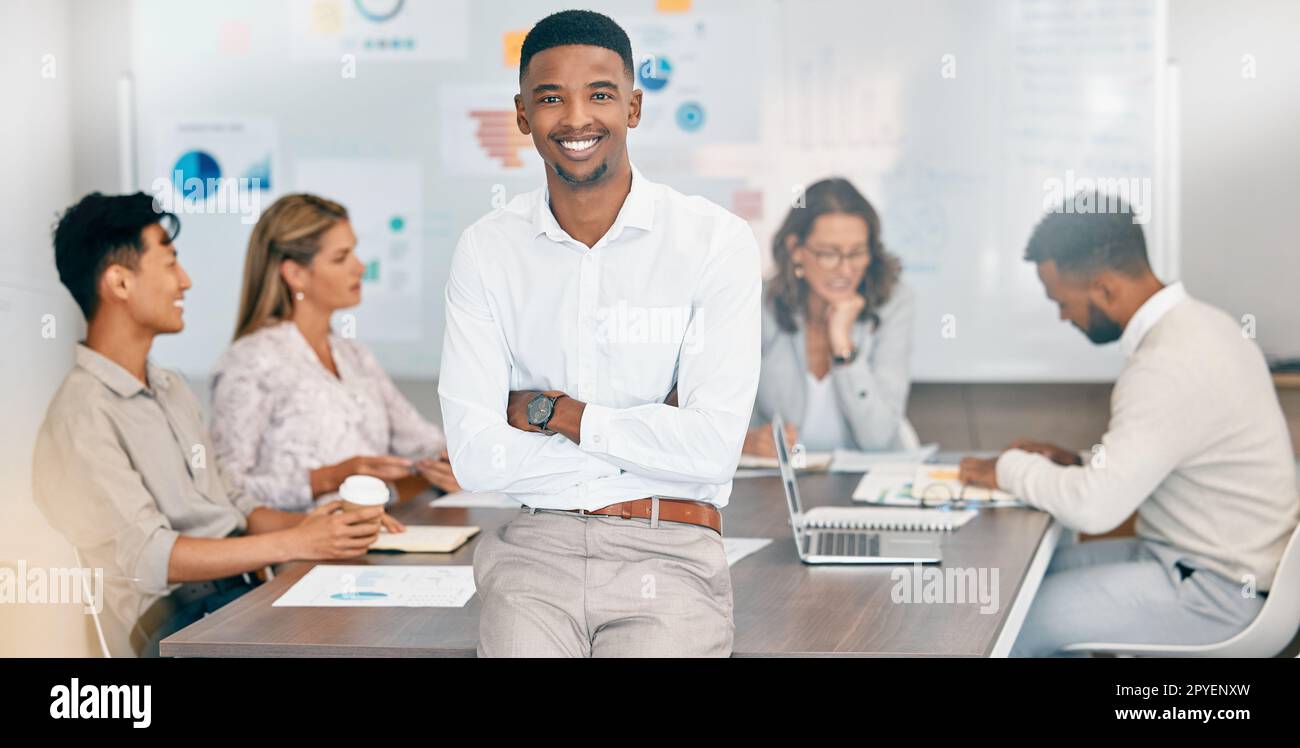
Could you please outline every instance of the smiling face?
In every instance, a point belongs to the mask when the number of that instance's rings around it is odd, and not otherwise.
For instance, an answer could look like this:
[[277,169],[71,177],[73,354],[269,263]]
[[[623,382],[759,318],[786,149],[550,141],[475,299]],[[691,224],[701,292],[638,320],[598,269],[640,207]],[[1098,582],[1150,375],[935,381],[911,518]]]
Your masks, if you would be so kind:
[[141,233],[141,250],[134,269],[117,263],[106,268],[101,280],[100,299],[112,298],[122,304],[126,312],[135,323],[156,334],[176,333],[184,329],[183,310],[183,295],[191,286],[191,279],[178,261],[176,250],[166,230],[159,223],[144,227]]
[[801,245],[791,236],[788,241],[793,261],[802,267],[804,277],[813,293],[830,303],[849,299],[858,292],[870,263],[869,232],[868,224],[861,216],[846,213],[826,213],[815,218],[808,235]]
[[1104,300],[1104,294],[1087,280],[1070,274],[1062,274],[1052,259],[1037,264],[1038,275],[1044,286],[1047,298],[1058,305],[1059,319],[1070,322],[1095,344],[1105,344],[1120,339],[1124,326],[1109,317],[1097,303],[1098,298]]
[[319,248],[305,268],[292,260],[284,260],[282,272],[291,289],[304,293],[304,301],[326,312],[352,307],[360,303],[364,265],[355,253],[357,239],[349,221],[342,218],[320,235]]
[[566,184],[576,187],[598,184],[612,172],[621,173],[627,162],[626,131],[639,123],[642,92],[633,88],[632,77],[619,54],[603,47],[588,45],[561,45],[539,52],[529,61],[516,101],[517,121],[521,132],[532,136],[536,149],[548,167]]

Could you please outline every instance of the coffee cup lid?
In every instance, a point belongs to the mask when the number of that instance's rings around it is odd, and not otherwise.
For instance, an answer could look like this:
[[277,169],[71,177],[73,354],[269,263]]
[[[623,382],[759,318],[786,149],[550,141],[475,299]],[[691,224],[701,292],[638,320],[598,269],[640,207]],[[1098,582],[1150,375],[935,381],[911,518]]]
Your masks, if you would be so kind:
[[351,475],[344,480],[339,490],[340,498],[355,504],[371,506],[378,506],[386,504],[390,497],[387,485],[381,480],[373,476],[359,475]]

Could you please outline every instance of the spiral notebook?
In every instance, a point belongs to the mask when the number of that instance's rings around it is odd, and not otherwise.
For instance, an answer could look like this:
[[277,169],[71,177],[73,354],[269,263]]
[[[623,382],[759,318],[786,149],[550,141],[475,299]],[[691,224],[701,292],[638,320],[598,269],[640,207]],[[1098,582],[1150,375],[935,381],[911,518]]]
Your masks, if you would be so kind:
[[854,529],[900,531],[951,532],[963,526],[978,513],[974,510],[948,510],[897,508],[833,507],[824,506],[814,508],[803,514],[803,527],[809,529]]

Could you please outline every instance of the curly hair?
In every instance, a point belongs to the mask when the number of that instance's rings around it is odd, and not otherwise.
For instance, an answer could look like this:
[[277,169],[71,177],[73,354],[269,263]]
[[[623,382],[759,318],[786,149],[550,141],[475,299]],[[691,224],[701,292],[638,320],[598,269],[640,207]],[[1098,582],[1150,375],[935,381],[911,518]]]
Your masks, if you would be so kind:
[[94,191],[66,210],[58,222],[53,235],[56,268],[60,279],[84,314],[86,321],[90,322],[99,308],[98,284],[106,269],[116,263],[135,270],[144,248],[142,234],[145,228],[157,223],[163,225],[169,244],[179,234],[180,222],[175,214],[161,210],[152,197],[142,192],[126,195],[106,195]]
[[788,333],[798,330],[797,319],[805,313],[810,288],[806,280],[795,276],[793,257],[787,246],[788,237],[794,237],[796,245],[802,244],[810,233],[816,219],[822,215],[838,213],[860,216],[867,224],[870,262],[857,292],[865,298],[866,304],[858,319],[879,325],[878,309],[890,299],[901,273],[901,261],[883,245],[880,217],[873,206],[847,179],[835,177],[822,180],[805,189],[803,206],[793,207],[773,239],[772,248],[777,274],[768,287],[767,300],[772,306],[779,326]]

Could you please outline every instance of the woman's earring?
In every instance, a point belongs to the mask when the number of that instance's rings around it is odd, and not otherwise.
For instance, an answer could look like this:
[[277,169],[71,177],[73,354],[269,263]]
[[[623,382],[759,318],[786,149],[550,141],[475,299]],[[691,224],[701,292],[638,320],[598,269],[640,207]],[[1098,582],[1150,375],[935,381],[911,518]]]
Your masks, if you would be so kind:
[[793,268],[793,272],[796,278],[804,278],[804,272],[801,264],[794,264]]
[[294,295],[295,300],[300,301],[304,300],[305,296],[304,292],[300,291],[296,291]]

